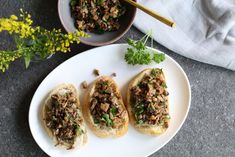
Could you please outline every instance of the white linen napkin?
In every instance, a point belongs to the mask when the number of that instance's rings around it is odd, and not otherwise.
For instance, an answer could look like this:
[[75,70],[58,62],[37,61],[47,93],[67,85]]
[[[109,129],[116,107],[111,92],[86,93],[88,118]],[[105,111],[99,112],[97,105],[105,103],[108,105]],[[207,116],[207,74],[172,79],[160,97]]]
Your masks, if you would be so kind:
[[139,10],[137,11],[137,15],[133,24],[140,30],[145,33],[152,29],[154,40],[175,52],[186,57],[202,62],[220,66],[233,70],[235,70],[235,0],[138,0],[138,2],[154,10],[164,16],[171,18],[176,22],[176,28],[171,28],[163,24],[152,17]]

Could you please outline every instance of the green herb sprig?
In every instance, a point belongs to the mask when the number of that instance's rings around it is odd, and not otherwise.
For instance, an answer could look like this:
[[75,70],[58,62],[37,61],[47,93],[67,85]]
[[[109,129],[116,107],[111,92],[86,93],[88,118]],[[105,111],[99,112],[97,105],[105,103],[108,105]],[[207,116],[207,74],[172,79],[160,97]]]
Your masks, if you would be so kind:
[[150,49],[146,46],[146,43],[151,35],[151,33],[147,33],[143,38],[139,40],[135,40],[128,38],[127,41],[128,45],[130,46],[127,50],[125,54],[125,60],[128,64],[135,65],[144,65],[150,64],[153,60],[155,63],[159,63],[165,60],[165,54],[161,53],[158,53]]
[[38,57],[42,59],[45,59],[52,54],[59,52],[70,52],[70,45],[73,43],[80,43],[80,37],[88,37],[88,35],[81,31],[76,31],[78,32],[64,34],[60,29],[47,30],[39,26],[36,27],[32,26],[33,22],[31,19],[31,15],[21,9],[20,18],[15,15],[11,15],[10,18],[0,18],[0,32],[5,31],[14,36],[16,46],[16,50],[8,51],[0,51],[0,71],[5,72],[9,67],[10,63],[20,58],[24,58],[26,69],[30,63],[32,58]]
[[113,122],[110,118],[108,114],[103,114],[101,120],[102,121],[104,121],[108,126],[112,126],[113,124]]

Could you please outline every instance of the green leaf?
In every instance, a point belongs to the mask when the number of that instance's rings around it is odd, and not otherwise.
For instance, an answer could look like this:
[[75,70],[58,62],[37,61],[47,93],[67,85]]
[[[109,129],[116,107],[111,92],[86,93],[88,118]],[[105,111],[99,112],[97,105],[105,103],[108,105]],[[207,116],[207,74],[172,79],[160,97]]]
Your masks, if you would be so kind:
[[108,82],[106,80],[105,82],[101,82],[99,83],[103,86],[107,86],[108,84]]
[[110,111],[114,117],[117,113],[118,111],[119,110],[115,107],[112,107],[110,110]]
[[101,120],[105,122],[108,126],[112,126],[113,124],[113,122],[110,118],[108,114],[103,114]]
[[138,50],[145,50],[146,48],[144,43],[140,41],[139,41],[137,42],[136,43],[135,49],[136,48]]
[[151,75],[156,76],[157,72],[157,69],[155,68],[151,70]]
[[134,49],[130,48],[129,49],[128,47],[127,52],[125,55],[125,59],[128,64],[136,65],[137,64],[143,65],[144,64],[149,64],[151,61],[151,57],[150,53],[147,52],[146,54],[146,51],[138,51]]
[[148,49],[146,45],[145,45],[150,35],[148,35],[146,34],[141,40],[137,41],[134,40],[129,38],[127,40],[128,45],[130,46],[127,50],[124,57],[125,60],[128,64],[135,65],[137,64],[142,65],[146,64],[145,65],[149,64],[153,61],[157,63],[159,63],[165,60],[165,55],[161,53],[155,53]]
[[137,45],[135,43],[137,42],[131,39],[132,38],[127,38],[127,41],[128,45],[135,47]]
[[106,94],[110,94],[111,92],[107,90],[103,90],[99,93]]
[[57,118],[54,116],[52,116],[52,119],[53,121],[57,121]]
[[144,108],[136,108],[136,112],[138,116],[139,115],[144,112]]
[[77,2],[77,0],[71,0],[70,3],[71,7],[74,8]]
[[163,72],[162,71],[162,70],[157,68],[153,68],[151,71],[151,75],[155,76]]
[[77,125],[75,125],[76,131],[77,133],[82,134],[84,133],[83,129],[79,128],[81,127]]
[[157,63],[159,63],[165,60],[165,54],[161,53],[154,53],[153,56],[153,60]]
[[8,69],[11,62],[21,57],[23,55],[18,51],[3,51],[1,52],[0,53],[0,71],[4,72],[6,72],[4,71]]
[[97,0],[97,4],[100,5],[106,1],[107,0]]
[[142,120],[138,120],[138,124],[143,124],[145,122]]
[[167,88],[167,86],[165,82],[164,81],[161,85],[162,87]]
[[26,69],[28,68],[31,60],[31,55],[29,53],[25,55],[24,56],[25,65]]
[[95,124],[99,124],[101,122],[99,120],[95,118],[94,121]]
[[142,103],[138,103],[137,105],[136,103],[135,110],[135,114],[138,116],[142,113],[144,112],[144,104]]

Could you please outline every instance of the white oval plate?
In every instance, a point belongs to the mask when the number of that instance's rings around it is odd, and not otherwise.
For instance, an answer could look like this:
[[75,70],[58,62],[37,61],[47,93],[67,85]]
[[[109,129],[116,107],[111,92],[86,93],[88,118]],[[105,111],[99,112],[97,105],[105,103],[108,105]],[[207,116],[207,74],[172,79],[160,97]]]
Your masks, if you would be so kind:
[[[56,68],[45,78],[36,91],[31,102],[29,113],[29,125],[33,136],[38,145],[49,155],[55,157],[115,157],[119,157],[123,156],[128,157],[142,157],[147,156],[163,147],[168,141],[170,141],[179,130],[186,119],[190,107],[191,97],[191,91],[189,82],[187,77],[180,65],[167,55],[165,61],[160,64],[153,64],[145,66],[132,66],[127,64],[124,59],[124,53],[128,45],[124,44],[118,44],[116,45],[111,45],[92,49],[73,57],[63,63]],[[44,100],[53,88],[62,83],[72,83],[77,86],[80,92],[81,99],[84,91],[80,87],[81,82],[85,80],[89,83],[95,79],[93,72],[94,68],[99,69],[102,75],[110,75],[114,72],[118,75],[114,78],[119,86],[125,100],[125,92],[128,82],[137,74],[144,69],[150,67],[155,67],[162,68],[165,74],[169,93],[170,111],[171,120],[167,132],[159,136],[155,137],[145,135],[138,133],[130,124],[128,132],[125,136],[117,139],[101,139],[97,137],[88,129],[88,144],[81,148],[73,150],[66,150],[54,146],[54,144],[47,134],[42,125],[41,108]]]

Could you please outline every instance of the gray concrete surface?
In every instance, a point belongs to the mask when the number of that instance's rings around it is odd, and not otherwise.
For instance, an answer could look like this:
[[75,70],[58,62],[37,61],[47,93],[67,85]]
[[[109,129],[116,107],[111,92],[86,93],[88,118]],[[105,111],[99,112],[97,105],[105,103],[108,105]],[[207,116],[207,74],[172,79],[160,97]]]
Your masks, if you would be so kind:
[[[149,157],[156,157],[160,156],[165,157],[200,157],[235,157],[235,72],[218,67],[205,64],[180,56],[158,44],[154,42],[154,47],[158,48],[172,57],[183,67],[189,78],[192,89],[192,99],[191,108],[186,122],[176,136],[164,147]],[[5,73],[0,73],[0,156],[5,157],[28,157],[32,156],[43,157],[47,156],[37,145],[31,135],[28,124],[28,110],[31,99],[37,87],[47,74],[63,61],[85,50],[92,48],[81,44],[72,46],[73,52],[68,54],[60,54],[54,55],[51,59],[38,63],[34,63],[26,70],[21,59],[12,64],[9,70]],[[18,9],[23,8],[32,14],[35,24],[40,25],[46,28],[62,28],[57,15],[57,1],[39,0],[30,1],[26,0],[17,1],[11,0],[0,0],[0,17],[5,17],[10,15],[19,13]],[[6,49],[10,49],[14,47],[12,40],[6,33],[0,33],[0,50]],[[126,37],[140,38],[143,34],[133,27],[118,43],[124,42]]]

